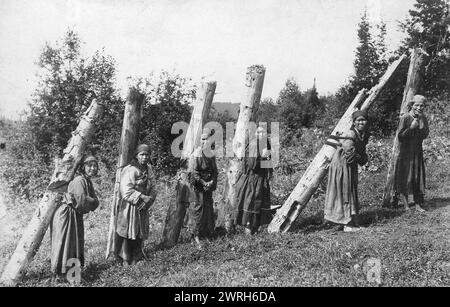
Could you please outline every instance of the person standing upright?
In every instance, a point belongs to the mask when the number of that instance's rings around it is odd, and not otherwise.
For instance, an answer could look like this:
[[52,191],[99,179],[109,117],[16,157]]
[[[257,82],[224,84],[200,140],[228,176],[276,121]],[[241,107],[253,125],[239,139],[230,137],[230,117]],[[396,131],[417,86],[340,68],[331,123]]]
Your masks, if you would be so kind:
[[142,259],[143,255],[142,251],[143,243],[148,237],[149,233],[149,215],[148,211],[150,207],[154,202],[156,195],[155,179],[149,161],[150,146],[142,144],[137,147],[134,158],[131,163],[122,170],[120,184],[120,195],[116,225],[116,241],[114,253],[118,262],[124,265],[133,265]]
[[337,224],[346,232],[350,232],[359,230],[357,219],[360,205],[358,195],[358,164],[362,166],[368,162],[368,157],[366,153],[366,146],[369,138],[368,129],[368,117],[365,111],[358,110],[352,114],[353,124],[350,130],[343,135],[336,138],[341,140],[339,148],[335,152],[332,158],[329,168],[327,189],[325,199],[324,220]]
[[399,194],[400,198],[404,205],[405,210],[409,210],[410,205],[414,204],[417,211],[424,212],[422,206],[424,202],[425,186],[425,167],[422,144],[423,140],[428,137],[429,131],[428,121],[423,112],[427,98],[421,95],[415,95],[410,103],[408,112],[401,116],[398,130],[399,150],[398,160],[396,164],[394,182],[395,191]]
[[83,267],[85,261],[84,250],[84,228],[83,215],[95,210],[99,206],[99,201],[97,197],[92,183],[91,178],[97,175],[98,169],[98,164],[95,156],[86,156],[79,168],[79,175],[74,178],[68,185],[67,191],[62,198],[61,204],[56,210],[54,214],[50,225],[51,243],[51,270],[54,275],[55,279],[61,279],[68,269],[67,264],[68,259],[77,259]]
[[267,135],[266,130],[262,127],[258,127],[255,133],[255,138],[251,139],[246,149],[246,155],[243,159],[242,173],[238,179],[236,185],[236,193],[238,213],[237,216],[237,224],[245,227],[246,234],[254,234],[259,230],[260,226],[270,223],[272,216],[271,212],[270,189],[270,182],[273,172],[270,161],[270,152],[267,140]]
[[213,190],[216,191],[218,173],[215,154],[211,147],[211,130],[205,129],[201,136],[201,145],[195,149],[189,160],[189,178],[192,188],[190,192],[191,197],[188,212],[189,216],[188,221],[188,228],[196,244],[198,249],[202,249],[201,238],[213,236],[214,230]]

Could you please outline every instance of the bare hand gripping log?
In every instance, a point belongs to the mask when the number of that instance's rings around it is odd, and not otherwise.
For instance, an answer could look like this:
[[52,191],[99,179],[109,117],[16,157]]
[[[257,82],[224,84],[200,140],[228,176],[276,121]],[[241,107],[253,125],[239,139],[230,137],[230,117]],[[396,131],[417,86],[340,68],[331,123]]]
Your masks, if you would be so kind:
[[[420,88],[422,80],[421,75],[423,66],[426,56],[421,49],[417,48],[413,50],[410,58],[410,62],[407,79],[403,95],[403,97],[400,109],[400,116],[409,111],[408,110],[408,105],[413,96],[417,94]],[[398,197],[396,192],[394,189],[395,175],[395,171],[400,150],[398,137],[396,133],[393,143],[392,152],[389,165],[383,198],[383,206],[385,207],[396,206],[398,202]]]
[[[304,209],[326,174],[328,167],[333,155],[336,150],[333,146],[325,144],[321,149],[309,166],[301,178],[299,182],[283,205],[276,213],[268,228],[269,233],[280,232],[287,232],[300,213]],[[378,84],[371,89],[368,96],[361,106],[361,103],[366,95],[366,90],[361,90],[358,94],[336,126],[332,133],[333,136],[346,131],[351,127],[352,123],[351,114],[357,109],[363,109],[367,110],[374,103],[385,86],[392,77],[406,56],[402,55],[399,59],[392,63],[380,80]],[[331,139],[326,142],[331,143],[336,142]]]
[[38,250],[51,221],[53,215],[58,206],[58,197],[67,187],[68,183],[72,180],[78,164],[81,160],[86,147],[90,140],[95,128],[95,123],[100,117],[104,107],[95,100],[94,100],[81,118],[78,126],[74,132],[65,150],[62,160],[58,163],[52,176],[48,188],[40,202],[30,222],[24,232],[10,260],[6,266],[0,280],[4,284],[10,286],[14,286],[20,281],[24,274],[27,266],[32,260]]

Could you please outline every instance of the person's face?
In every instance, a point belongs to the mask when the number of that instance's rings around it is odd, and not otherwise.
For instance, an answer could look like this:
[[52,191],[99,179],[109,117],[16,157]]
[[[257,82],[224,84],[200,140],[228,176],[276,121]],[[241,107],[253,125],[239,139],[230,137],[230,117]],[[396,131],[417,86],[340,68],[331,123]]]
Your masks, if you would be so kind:
[[207,137],[202,137],[201,140],[201,145],[203,149],[206,149],[209,144],[209,138]]
[[84,165],[84,169],[85,173],[88,177],[93,177],[97,175],[98,171],[98,166],[97,162],[92,161],[90,162],[89,162]]
[[425,106],[424,102],[420,101],[421,102],[414,102],[414,104],[412,106],[412,110],[413,114],[417,116],[423,114],[423,111]]
[[256,132],[256,136],[258,139],[262,139],[266,137],[267,134],[265,130],[263,129],[258,129]]
[[148,152],[144,151],[139,153],[138,152],[137,157],[138,163],[142,165],[147,165],[150,157]]
[[359,131],[365,131],[367,127],[367,119],[362,116],[359,116],[359,117],[355,119],[354,124],[355,128]]

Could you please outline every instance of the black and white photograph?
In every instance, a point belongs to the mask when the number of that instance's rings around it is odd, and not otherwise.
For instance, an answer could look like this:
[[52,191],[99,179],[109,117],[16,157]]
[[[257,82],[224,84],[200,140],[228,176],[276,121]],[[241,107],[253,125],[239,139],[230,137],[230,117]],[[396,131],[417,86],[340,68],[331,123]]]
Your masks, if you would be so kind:
[[160,299],[173,304],[285,303],[289,289],[302,287],[450,287],[450,0],[0,0],[0,287],[14,288],[57,287],[138,287],[161,288]]

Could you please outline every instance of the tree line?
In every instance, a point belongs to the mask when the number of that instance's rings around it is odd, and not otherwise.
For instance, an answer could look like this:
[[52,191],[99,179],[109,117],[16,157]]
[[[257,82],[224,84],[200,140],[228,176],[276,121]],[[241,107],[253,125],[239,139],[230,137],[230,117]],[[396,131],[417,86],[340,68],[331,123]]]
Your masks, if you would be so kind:
[[[53,44],[47,42],[41,52],[37,63],[40,73],[40,81],[31,99],[26,120],[15,127],[9,138],[10,151],[19,165],[23,166],[19,174],[5,173],[5,177],[16,178],[16,185],[20,187],[26,180],[37,176],[36,169],[45,172],[55,156],[61,154],[78,122],[80,116],[95,97],[105,105],[105,113],[98,126],[89,151],[97,156],[110,171],[114,169],[117,157],[125,101],[120,95],[115,82],[117,62],[102,49],[87,57],[81,55],[82,40],[76,32],[68,29],[62,39]],[[371,24],[364,10],[357,28],[358,45],[355,51],[354,73],[333,95],[319,96],[315,82],[303,91],[293,77],[288,79],[276,99],[267,98],[262,100],[258,113],[258,120],[266,122],[278,121],[281,125],[281,146],[292,146],[306,128],[332,128],[361,88],[369,89],[377,83],[389,64],[412,48],[421,47],[428,55],[423,74],[424,78],[422,93],[430,97],[450,97],[450,22],[448,0],[417,0],[407,17],[399,23],[399,27],[406,35],[398,50],[388,50],[386,43],[386,24],[382,22],[375,25]],[[179,121],[189,122],[196,91],[193,81],[174,72],[163,71],[140,79],[130,78],[128,83],[146,96],[139,140],[152,146],[151,161],[159,175],[173,175],[177,170],[179,161],[170,154],[171,143],[178,136],[170,134],[172,123]],[[373,110],[377,115],[373,117],[372,130],[383,137],[392,134],[398,122],[398,111],[406,78],[406,70],[383,95],[382,100]],[[224,123],[233,119],[228,115],[213,112],[211,119]]]

